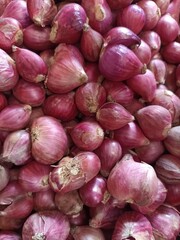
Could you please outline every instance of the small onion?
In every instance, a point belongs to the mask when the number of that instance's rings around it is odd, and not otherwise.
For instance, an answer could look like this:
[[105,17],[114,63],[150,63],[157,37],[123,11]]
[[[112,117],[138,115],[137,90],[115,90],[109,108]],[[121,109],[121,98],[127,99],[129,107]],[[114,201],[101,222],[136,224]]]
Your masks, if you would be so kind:
[[2,15],[6,7],[12,0],[2,0],[0,3],[0,17]]
[[[70,223],[72,227],[75,226],[80,226],[88,224],[88,214],[86,209],[84,207],[83,210],[78,213],[79,214],[69,215],[68,218]],[[74,238],[72,239],[71,237],[71,240],[74,240]],[[69,240],[68,238],[67,240]],[[72,238],[72,235],[71,236]]]
[[140,60],[142,63],[147,64],[150,62],[152,55],[150,46],[144,41],[141,38],[141,42],[140,45],[136,45],[132,47],[132,50],[135,54]]
[[166,9],[167,10],[170,3],[170,0],[155,0],[155,2],[160,9],[161,13],[161,15],[164,15],[166,13]]
[[164,60],[168,63],[175,64],[179,64],[180,62],[180,43],[175,41],[173,42],[172,42],[168,44],[161,48],[161,53]]
[[0,191],[2,191],[7,185],[10,179],[10,174],[9,176],[10,172],[9,174],[9,169],[4,167],[5,166],[0,165],[0,176],[1,180],[0,185]]
[[56,209],[55,200],[55,194],[53,190],[52,189],[48,189],[45,191],[39,191],[34,193],[33,196],[34,206],[34,210],[38,211],[37,212],[41,211],[50,210],[54,210]]
[[128,6],[134,1],[132,0],[107,0],[107,2],[112,10],[115,10],[127,7]]
[[166,183],[167,192],[166,201],[165,201],[166,203],[171,205],[172,206],[179,206],[180,204],[180,183],[174,184],[176,183],[170,184],[168,184]]
[[103,77],[100,73],[98,66],[96,63],[87,62],[85,66],[84,67],[86,73],[88,78],[88,82],[94,82],[101,83],[103,81]]
[[166,65],[164,61],[160,59],[153,59],[149,62],[148,66],[148,70],[149,69],[153,72],[157,83],[163,84],[165,83],[166,71]]
[[180,157],[180,150],[179,146],[180,138],[180,126],[175,126],[170,129],[166,138],[164,141],[165,146],[166,148],[169,152],[170,153],[175,156]]
[[72,229],[72,235],[74,239],[75,240],[85,240],[89,238],[89,239],[98,240],[105,240],[105,238],[101,229],[96,229],[87,225],[83,225],[85,226],[76,226],[76,227]]
[[169,13],[178,23],[179,21],[179,17],[180,11],[179,4],[179,0],[175,0],[171,1],[169,5],[168,6],[168,7],[166,11],[166,13]]
[[176,65],[172,64],[170,64],[166,62],[166,71],[165,84],[167,88],[167,89],[173,92],[175,92],[177,89],[178,84],[176,84]]

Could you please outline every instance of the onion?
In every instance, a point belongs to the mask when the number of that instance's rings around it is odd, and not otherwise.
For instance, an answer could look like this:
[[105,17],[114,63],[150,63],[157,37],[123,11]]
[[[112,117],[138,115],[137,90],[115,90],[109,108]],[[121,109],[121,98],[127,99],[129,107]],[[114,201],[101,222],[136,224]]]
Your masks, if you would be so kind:
[[39,211],[51,210],[55,210],[56,209],[55,200],[55,195],[54,191],[51,190],[53,189],[46,189],[48,190],[44,191],[35,192],[33,196],[34,205],[34,209],[38,212]]
[[134,98],[129,104],[125,106],[128,111],[133,115],[134,115],[137,111],[145,106],[145,102],[140,99],[138,99]]
[[40,83],[34,83],[28,82],[22,79],[19,79],[18,83],[16,85],[13,89],[13,95],[21,102],[25,104],[28,104],[32,106],[32,107],[36,107],[41,105],[44,102],[45,98],[45,90],[42,84]]
[[176,76],[176,84],[179,88],[180,86],[180,63],[177,67],[175,72]]
[[167,184],[166,182],[167,193],[166,199],[165,203],[166,201],[166,203],[171,205],[172,206],[179,206],[180,204],[180,183]]
[[[27,5],[26,1],[21,0],[17,0],[15,1],[11,1],[6,7],[3,12],[2,17],[10,17],[16,19],[21,24],[22,28],[26,28],[27,27],[32,23],[27,9]],[[23,39],[24,41],[24,37],[23,35]]]
[[95,114],[99,108],[100,107],[105,103],[106,99],[106,92],[104,88],[101,84],[94,82],[89,82],[79,87],[76,91],[75,95],[75,99],[76,105],[80,112],[86,116],[90,116]]
[[173,42],[172,42],[161,48],[161,53],[164,60],[169,63],[174,64],[179,64],[180,62],[180,43],[175,41]]
[[[139,6],[135,4],[132,4],[124,8],[120,11],[118,12],[117,19],[117,25],[126,27],[133,31],[134,33],[139,34],[142,30],[145,24],[146,18],[146,16],[144,10]],[[128,17],[131,16],[131,18]]]
[[52,0],[39,0],[35,2],[32,0],[28,0],[27,3],[27,7],[29,15],[29,16],[34,23],[43,27],[44,27],[47,25],[51,24],[51,22],[55,16],[57,12],[57,6],[56,6],[54,1]]
[[142,75],[143,74],[139,74],[127,80],[127,84],[132,90],[143,98],[143,100],[150,102],[152,101],[155,95],[156,87],[156,81],[155,76],[148,68],[146,72],[146,73]]
[[100,160],[98,156],[95,153],[91,152],[81,152],[78,154],[73,158],[69,157],[62,158],[57,167],[55,167],[49,175],[49,181],[50,185],[54,191],[63,193],[70,192],[70,191],[78,189],[95,177],[98,173],[100,169]]
[[0,36],[1,40],[0,44],[0,48],[5,51],[9,53],[12,51],[12,46],[15,45],[20,46],[23,42],[23,34],[21,24],[15,19],[11,17],[1,17],[0,22]]
[[9,173],[10,175],[8,168],[3,167],[5,166],[0,165],[0,176],[1,180],[0,185],[0,191],[2,191],[7,185],[9,181],[10,177]]
[[84,67],[86,73],[88,78],[88,82],[96,82],[101,83],[103,81],[103,77],[100,73],[99,68],[98,70],[98,65],[95,63],[88,62]]
[[0,240],[5,240],[3,239],[10,240],[21,240],[21,236],[17,233],[13,231],[1,231],[0,236]]
[[31,159],[31,141],[29,131],[21,129],[23,130],[18,130],[11,133],[7,136],[3,144],[3,149],[1,157],[1,161],[5,162],[9,162],[14,164],[17,165],[23,165],[30,161]]
[[35,119],[39,117],[44,116],[44,114],[42,108],[43,107],[36,107],[32,108],[32,111],[28,125],[28,127],[31,127],[32,123],[34,120]]
[[52,239],[56,240],[60,239],[62,240],[66,240],[69,234],[70,229],[69,222],[66,216],[59,211],[51,210],[53,211],[46,211],[38,212],[34,213],[28,217],[24,223],[22,230],[22,236],[23,240],[36,239]]
[[133,1],[134,0],[107,0],[107,2],[112,10],[117,10],[118,9],[125,8],[125,7],[130,5]]
[[170,64],[166,63],[166,73],[165,84],[168,89],[169,90],[173,92],[175,92],[177,88],[178,85],[176,83],[176,75],[175,77],[176,71],[176,65],[172,64]]
[[80,42],[80,48],[83,55],[85,59],[91,62],[95,62],[98,61],[101,49],[103,43],[103,39],[102,35],[98,32],[96,31],[87,24],[84,24],[83,30]]
[[98,156],[101,162],[101,167],[100,172],[102,176],[107,177],[112,169],[119,160],[121,159],[122,155],[122,150],[121,146],[116,140],[105,137],[101,145],[96,149],[94,151]]
[[164,15],[166,13],[166,9],[167,10],[170,3],[170,0],[155,0],[155,2],[160,9],[161,13],[161,15]]
[[0,17],[2,15],[6,7],[12,0],[2,0],[0,4]]
[[86,120],[79,123],[73,128],[70,134],[72,139],[76,146],[80,148],[82,150],[88,151],[92,151],[99,147],[101,144],[104,138],[104,132],[101,126],[95,121],[90,121]]
[[89,238],[89,239],[98,240],[105,240],[105,238],[101,229],[96,229],[87,225],[83,225],[85,226],[78,226],[72,229],[72,235],[74,239],[75,240],[85,240]]
[[164,141],[165,146],[169,153],[170,153],[175,156],[180,157],[179,140],[180,142],[180,126],[175,126],[170,129],[166,138]]
[[133,211],[128,211],[124,213],[118,218],[118,219],[116,223],[112,237],[112,240],[127,239],[147,239],[152,240],[154,239],[153,235],[153,231],[152,227],[150,223],[146,217],[140,213]]
[[88,224],[88,214],[86,209],[84,207],[83,210],[78,213],[79,214],[69,215],[68,218],[70,223],[72,227],[75,226],[80,226]]
[[31,106],[29,105],[7,105],[0,113],[0,130],[7,131],[12,131],[19,130],[27,126],[27,124],[30,118],[31,112]]
[[78,113],[77,108],[75,102],[75,92],[72,91],[65,94],[53,94],[47,97],[43,103],[43,111],[45,114],[46,115],[51,116],[58,119],[62,121],[68,121],[72,120],[76,117]]
[[[150,139],[150,140],[154,140],[159,141],[164,139],[167,137],[168,133],[171,128],[172,118],[170,112],[165,108],[161,106],[157,105],[149,105],[151,106],[147,106],[137,111],[136,116],[136,118],[138,122],[146,137]],[[151,130],[154,129],[154,131]]]
[[157,160],[155,164],[155,169],[157,173],[157,175],[163,182],[172,184],[175,183],[180,183],[180,170],[179,172],[180,167],[180,163],[179,158],[176,157],[170,154],[162,154]]
[[149,62],[148,67],[152,72],[153,72],[157,83],[163,84],[165,83],[166,71],[166,65],[164,61],[160,59],[153,59]]
[[114,131],[113,134],[112,133],[114,139],[119,142],[123,149],[131,149],[143,146],[148,146],[149,142],[150,141],[146,138],[141,129],[136,122],[131,122],[129,123],[123,127]]
[[35,161],[31,161],[31,162],[21,167],[20,170],[18,179],[20,183],[20,184],[23,188],[24,189],[29,192],[34,192],[45,191],[49,189],[48,176],[51,170],[51,167],[48,165],[44,165]]
[[[99,61],[99,69],[103,76],[109,80],[116,81],[122,81],[134,76],[137,74],[144,73],[145,71],[144,66],[141,62],[132,51],[125,46],[120,44],[118,45],[111,45],[104,48],[103,49],[100,56]],[[123,63],[122,61],[123,58]]]
[[111,10],[106,0],[94,0],[90,1],[82,0],[81,2],[81,6],[83,7],[87,14],[87,16],[89,20],[89,25],[95,30],[102,34],[104,34],[108,31],[109,31],[112,26],[113,19]]
[[[153,234],[155,238],[156,239],[160,238],[162,239],[175,240],[178,235],[180,231],[180,219],[179,212],[174,208],[170,206],[166,205],[161,205],[158,209],[154,211],[151,215],[147,216],[147,217],[151,224],[153,228]],[[174,222],[173,223],[173,224],[170,223]]]
[[77,190],[75,190],[63,194],[59,193],[56,193],[55,196],[55,204],[58,209],[63,213],[67,215],[74,216],[72,215],[79,214],[83,209],[83,203]]
[[98,110],[96,114],[96,118],[100,125],[107,130],[115,130],[125,126],[125,125],[134,120],[134,117],[121,105],[117,103],[109,102],[107,102],[101,106]]
[[180,12],[179,5],[179,0],[173,0],[173,2],[172,0],[168,6],[167,11],[166,9],[166,13],[169,13],[178,23],[180,19],[179,16]]
[[125,154],[121,160],[117,163],[110,173],[107,182],[107,186],[108,190],[113,197],[117,199],[121,202],[133,203],[139,206],[148,206],[152,202],[152,198],[154,198],[154,194],[156,194],[158,186],[157,187],[158,179],[154,170],[153,167],[145,163],[135,162],[130,154]]
[[84,24],[86,23],[87,19],[86,13],[84,9],[81,5],[74,3],[68,3],[63,6],[58,12],[54,18],[52,22],[52,26],[51,30],[50,39],[53,43],[60,43],[73,44],[77,43],[80,39]]
[[[58,47],[55,52],[54,60],[54,64],[51,65],[48,72],[46,83],[47,88],[52,92],[61,94],[62,93],[66,93],[71,91],[78,87],[87,82],[87,76],[85,72],[83,67],[84,61],[82,56],[79,50],[74,46],[73,45],[59,44]],[[65,59],[66,61],[63,60]]]
[[50,67],[50,66],[53,62],[54,50],[52,49],[47,49],[45,50],[40,52],[39,54],[40,56],[48,67]]
[[47,72],[47,67],[46,65],[40,56],[34,52],[30,50],[13,46],[13,50],[15,58],[17,69],[21,77],[25,80],[29,82],[33,82],[35,83],[43,81],[45,79]]
[[33,51],[42,51],[53,47],[55,45],[49,40],[50,36],[51,28],[49,27],[44,27],[38,26],[34,24],[31,24],[23,30],[23,42],[25,46],[29,49]]
[[4,230],[18,230],[22,227],[24,220],[24,219],[9,218],[9,217],[0,216],[0,227],[1,231]]
[[150,46],[144,41],[141,38],[141,42],[140,45],[136,45],[132,47],[132,50],[142,63],[147,64],[150,62],[152,55]]
[[18,72],[17,71],[16,66],[14,61],[4,50],[0,49],[1,62],[0,63],[0,72],[1,76],[0,81],[0,91],[8,91],[12,89],[16,84],[18,80],[19,76]]
[[0,93],[0,111],[7,106],[8,103],[7,100],[6,96],[2,93]]
[[43,117],[36,118],[32,123],[31,130],[32,150],[32,154],[36,161],[37,161],[44,164],[52,164],[56,162],[63,157],[65,153],[67,150],[67,137],[65,132],[60,122],[56,119],[52,117],[46,116],[41,116]]

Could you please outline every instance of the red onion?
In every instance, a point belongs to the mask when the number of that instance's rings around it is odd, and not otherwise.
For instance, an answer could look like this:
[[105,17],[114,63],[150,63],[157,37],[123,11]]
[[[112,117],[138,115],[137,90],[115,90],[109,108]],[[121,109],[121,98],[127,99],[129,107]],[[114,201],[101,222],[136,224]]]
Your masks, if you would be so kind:
[[33,51],[42,51],[53,47],[55,45],[48,39],[50,38],[50,34],[51,28],[49,27],[41,27],[34,24],[31,24],[23,30],[23,42],[25,46],[29,49]]
[[[88,214],[86,209],[84,207],[83,210],[77,214],[71,215],[68,216],[69,221],[72,227],[75,226],[80,226],[88,224]],[[72,239],[74,240],[74,238]]]
[[107,100],[111,102],[116,102],[124,106],[125,106],[133,101],[134,95],[133,91],[125,84],[121,82],[116,82],[105,80],[104,80],[102,84],[102,85],[105,89],[107,93]]
[[67,3],[60,9],[54,18],[52,22],[52,26],[51,30],[50,39],[53,43],[60,43],[73,44],[77,43],[80,39],[84,24],[86,23],[87,19],[86,13],[83,7],[80,5],[76,3]]
[[[150,140],[154,140],[159,141],[164,139],[167,137],[168,133],[171,128],[172,118],[170,112],[165,108],[161,106],[157,105],[149,105],[151,106],[147,106],[137,111],[136,116],[136,118],[142,130],[146,137],[150,139]],[[153,132],[152,130],[153,128]]]
[[131,122],[129,123],[123,127],[114,131],[113,134],[113,138],[117,141],[119,142],[123,149],[130,149],[139,147],[144,146],[148,146],[149,142],[149,141],[145,136],[142,131],[139,127],[137,123],[135,122]]
[[11,17],[1,17],[0,22],[0,39],[1,37],[0,47],[1,49],[7,52],[11,52],[12,50],[12,46],[15,45],[20,46],[23,42],[23,34],[21,24],[15,19]]
[[154,170],[154,168],[150,165],[145,163],[135,162],[130,154],[125,154],[121,160],[115,166],[110,173],[107,182],[107,186],[108,190],[113,197],[117,199],[121,202],[133,203],[139,206],[148,206],[152,201],[152,199],[157,191],[157,185],[158,179]]
[[6,7],[12,0],[2,0],[0,3],[0,17],[2,15]]
[[65,153],[67,150],[67,137],[65,132],[60,122],[56,119],[52,117],[46,116],[41,116],[43,117],[36,118],[32,123],[31,130],[32,150],[32,154],[36,161],[37,161],[44,164],[52,164],[56,162],[63,157]]
[[144,30],[152,30],[157,24],[161,16],[161,12],[159,8],[155,2],[151,0],[142,0],[137,3],[138,5],[139,6],[144,10],[146,18],[145,19],[145,23],[143,29]]
[[102,176],[107,177],[112,169],[119,160],[121,159],[122,155],[122,150],[121,146],[116,140],[105,137],[101,145],[94,151],[98,156],[101,162],[101,167],[100,172]]
[[105,103],[106,99],[106,92],[104,88],[101,84],[94,82],[89,82],[81,86],[76,90],[75,99],[76,105],[80,112],[85,115],[88,116],[90,116],[96,113],[99,108],[100,107]]
[[131,211],[124,212],[118,219],[116,223],[112,237],[112,240],[127,239],[147,239],[152,240],[154,239],[153,234],[153,230],[151,225],[147,218],[143,215],[142,214],[131,210]]
[[[22,28],[26,28],[28,26],[32,23],[27,9],[27,5],[26,1],[22,0],[17,0],[15,1],[11,1],[6,7],[3,12],[2,17],[10,17],[15,19],[18,20],[22,27]],[[24,37],[23,35],[23,39],[24,41]]]
[[166,65],[164,61],[160,59],[153,59],[149,62],[148,67],[152,72],[153,72],[157,83],[163,84],[165,83],[166,71]]
[[155,76],[148,68],[146,72],[146,73],[142,75],[143,74],[139,74],[127,80],[127,85],[136,93],[140,95],[143,99],[144,100],[150,102],[152,101],[155,95],[156,87],[156,81]]
[[96,114],[96,118],[102,127],[108,130],[115,130],[125,126],[125,125],[134,120],[134,117],[121,105],[117,103],[109,102],[107,102],[101,106],[98,110]]
[[11,133],[7,136],[3,144],[3,149],[1,157],[1,160],[4,162],[10,162],[16,165],[23,165],[30,161],[31,159],[31,141],[29,131],[21,129],[23,130],[18,130]]
[[[146,20],[146,16],[144,10],[139,6],[135,4],[132,4],[124,8],[120,11],[118,12],[117,19],[117,25],[126,27],[133,31],[135,34],[139,34],[142,30],[144,26]],[[129,17],[130,16],[132,17]]]
[[176,157],[170,154],[162,154],[157,160],[155,164],[155,169],[157,173],[157,175],[163,182],[172,184],[175,183],[180,183],[180,163],[179,158]]
[[4,167],[5,166],[1,166],[0,164],[0,180],[1,178],[0,187],[0,191],[2,191],[7,185],[9,181],[10,177],[9,173],[9,169]]
[[166,184],[167,192],[166,201],[165,201],[166,203],[171,205],[172,206],[179,206],[180,204],[180,183],[174,183],[172,184]]
[[173,0],[173,2],[172,0],[168,6],[167,11],[166,9],[166,13],[169,13],[178,23],[180,19],[180,17],[179,19],[180,10],[179,6],[180,2],[179,0]]
[[49,189],[45,191],[41,191],[34,193],[33,197],[34,205],[34,209],[37,211],[54,210],[56,209],[55,200],[55,194],[53,190]]
[[116,27],[115,27],[108,31],[105,35],[104,44],[103,46],[106,47],[108,45],[116,44],[120,44],[124,45],[128,47],[130,47],[136,44],[139,45],[141,43],[141,39],[132,31],[128,28],[120,26]]
[[75,103],[75,98],[74,100],[75,94],[76,93],[72,91],[65,94],[53,94],[47,97],[43,103],[43,110],[45,114],[56,118],[62,121],[68,121],[72,120],[76,117],[78,112]]
[[131,101],[133,102],[131,102],[125,106],[128,111],[133,115],[140,109],[144,107],[145,106],[145,102],[143,101],[141,100],[143,99],[137,99],[135,98]]
[[53,62],[54,50],[52,49],[47,49],[45,50],[40,52],[39,54],[40,56],[48,67],[50,67],[50,66]]
[[106,182],[104,178],[100,175],[98,175],[92,179],[87,183],[84,185],[79,189],[79,193],[83,203],[87,206],[90,207],[96,207],[99,203],[103,201],[104,196],[106,189]]
[[84,240],[88,239],[99,240],[105,240],[105,238],[101,229],[96,229],[87,225],[83,225],[85,226],[77,226],[74,228],[73,228],[71,233],[74,239],[75,240]]
[[101,144],[104,138],[104,132],[101,126],[95,121],[89,121],[85,120],[87,121],[82,121],[75,126],[72,130],[70,134],[72,139],[76,146],[82,150],[88,151],[92,151],[99,147]]
[[174,208],[170,206],[166,205],[161,205],[158,209],[154,211],[151,215],[147,216],[147,217],[151,224],[153,228],[153,234],[156,240],[157,239],[162,239],[175,240],[178,235],[180,231],[180,219],[179,212]]
[[82,56],[79,50],[74,46],[73,45],[59,44],[58,47],[55,52],[54,60],[54,64],[51,65],[48,72],[46,83],[47,88],[54,93],[58,93],[60,94],[69,92],[87,82],[87,76],[85,72],[83,67],[84,61]]
[[11,96],[8,96],[8,105],[20,105],[23,104],[19,102],[21,101],[18,101],[13,95],[9,95]]
[[12,231],[1,231],[0,236],[0,240],[5,240],[3,239],[10,240],[21,240],[21,236],[17,233]]
[[77,214],[81,212],[83,208],[83,203],[77,190],[76,190],[65,193],[61,194],[62,193],[56,193],[55,196],[55,204],[58,209],[63,213],[67,215],[72,215],[70,216]]
[[25,165],[20,168],[19,177],[18,177],[20,184],[23,188],[24,189],[29,192],[34,192],[45,191],[49,189],[48,176],[51,170],[51,167],[48,165],[44,165],[35,161],[31,161],[31,162]]
[[99,66],[95,63],[93,63],[87,62],[85,66],[84,67],[86,73],[88,78],[88,82],[96,82],[101,83],[103,81],[103,77],[100,73],[98,67]]
[[28,217],[24,223],[22,230],[22,236],[23,240],[36,239],[52,239],[56,240],[60,239],[62,240],[66,240],[68,236],[70,231],[70,227],[69,222],[66,216],[59,211],[51,210],[53,211],[46,211],[38,212],[34,213]]
[[12,89],[16,84],[18,80],[19,76],[18,72],[17,71],[16,66],[14,61],[4,50],[0,49],[1,62],[0,65],[0,72],[1,76],[0,81],[0,91],[8,91]]
[[6,96],[2,93],[0,93],[0,111],[6,107],[8,103],[7,100]]
[[140,36],[142,39],[143,40],[148,44],[151,50],[151,55],[152,57],[156,55],[159,51],[161,47],[161,41],[160,37],[157,32],[150,30],[152,31],[145,31],[140,33]]
[[13,89],[13,94],[17,99],[18,100],[22,103],[31,105],[32,107],[36,107],[41,105],[44,102],[45,98],[45,90],[42,84],[40,83],[36,83],[28,82],[22,79],[19,79],[18,83],[16,85]]
[[173,42],[172,42],[163,47],[162,46],[161,52],[163,59],[167,62],[173,64],[179,64],[180,62],[180,43],[175,41]]
[[29,15],[29,16],[35,24],[40,25],[40,26],[45,27],[46,25],[50,25],[57,12],[57,6],[56,6],[54,1],[52,0],[39,0],[35,2],[32,0],[28,0],[27,3],[27,7]]
[[2,210],[0,212],[0,216],[2,216],[14,218],[18,219],[23,218],[24,218],[28,217],[31,213],[33,209],[33,199],[32,194],[28,193],[22,196],[19,196],[11,203]]
[[104,34],[108,31],[109,31],[112,26],[113,19],[111,10],[106,0],[94,0],[90,1],[82,0],[81,2],[81,6],[83,7],[87,14],[87,16],[89,20],[89,24],[93,29],[102,34]]
[[107,2],[112,10],[117,10],[118,9],[125,8],[125,7],[130,5],[133,1],[134,0],[107,0]]
[[175,156],[180,157],[180,150],[179,146],[180,138],[180,126],[175,126],[170,129],[166,138],[164,141],[165,146],[169,153],[170,153]]
[[141,42],[140,45],[137,45],[133,46],[132,50],[142,63],[147,64],[150,62],[152,55],[150,46],[144,41],[141,38]]
[[21,129],[27,126],[27,124],[30,118],[31,112],[31,106],[29,105],[7,105],[0,113],[0,130],[7,131],[13,131]]
[[164,15],[165,14],[168,7],[170,3],[170,0],[155,0],[154,2],[156,3],[159,8],[161,12],[161,15]]
[[163,106],[164,107],[169,110],[169,111],[171,114],[173,123],[179,122],[180,112],[180,101],[179,97],[175,96],[177,95],[173,93],[173,92],[169,90],[157,89],[155,95],[154,100],[153,98],[152,104],[157,105]]
[[140,160],[149,164],[151,164],[155,162],[165,151],[165,148],[162,142],[163,141],[150,141],[148,145],[143,146],[136,148],[135,147],[135,151],[137,155],[137,156]]
[[170,91],[175,92],[177,88],[176,79],[176,75],[175,77],[176,71],[176,65],[172,64],[170,64],[166,63],[166,73],[165,84],[168,90],[172,90]]
[[32,111],[28,125],[28,127],[31,127],[32,123],[34,120],[34,119],[38,118],[42,116],[44,116],[44,115],[43,111],[41,107],[35,107],[31,109],[33,110]]
[[3,230],[18,230],[22,227],[24,220],[25,219],[18,219],[1,216],[0,217],[0,229]]
[[103,42],[103,38],[101,34],[90,27],[90,25],[86,24],[84,24],[83,30],[80,42],[80,48],[83,55],[85,59],[91,62],[95,62],[98,61],[101,49]]
[[49,175],[49,182],[53,190],[57,192],[61,192],[62,194],[74,190],[78,189],[95,177],[98,173],[100,169],[100,160],[98,156],[95,153],[91,152],[82,152],[73,157],[74,158],[68,157],[66,157],[62,159],[57,167],[55,167]]
[[134,76],[137,74],[143,73],[145,72],[145,68],[143,64],[130,49],[123,45],[119,44],[120,45],[110,45],[104,48],[103,49],[100,56],[99,61],[99,69],[103,76],[109,80],[116,81],[122,81]]
[[46,65],[40,56],[34,52],[30,50],[13,46],[13,50],[15,58],[17,69],[19,73],[23,79],[29,82],[33,82],[35,83],[43,81],[45,79],[47,72],[47,67]]

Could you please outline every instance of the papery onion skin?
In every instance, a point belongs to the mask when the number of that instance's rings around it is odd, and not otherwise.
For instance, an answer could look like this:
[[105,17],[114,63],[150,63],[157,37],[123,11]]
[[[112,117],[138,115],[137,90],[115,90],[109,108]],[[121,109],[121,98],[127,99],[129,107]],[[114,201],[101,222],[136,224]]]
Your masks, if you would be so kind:
[[26,220],[23,225],[22,232],[22,236],[23,240],[36,239],[45,239],[45,238],[49,239],[60,240],[58,239],[66,240],[68,236],[70,231],[70,227],[69,222],[66,216],[59,211],[53,210],[51,211],[47,211],[37,212],[29,216]]
[[166,138],[164,141],[165,146],[168,151],[168,152],[177,157],[180,157],[179,141],[180,137],[179,138],[180,134],[180,126],[175,126],[170,129]]
[[88,239],[99,240],[105,240],[105,235],[104,237],[103,233],[101,229],[96,229],[87,225],[83,225],[85,226],[77,226],[73,229],[72,230],[72,235],[74,239],[75,240],[84,240]]
[[[164,140],[167,136],[170,129],[171,129],[172,119],[170,112],[165,108],[161,106],[157,105],[149,105],[151,106],[147,106],[137,111],[136,116],[136,118],[145,136],[151,140]],[[154,131],[151,130],[154,129]]]
[[166,64],[163,60],[159,59],[153,59],[149,62],[148,66],[148,70],[149,68],[154,74],[155,78],[157,82],[158,83],[163,84],[165,83],[166,73]]
[[109,80],[114,81],[122,81],[134,76],[137,74],[144,73],[145,71],[144,66],[141,62],[132,51],[125,46],[120,44],[118,45],[112,45],[108,46],[103,49],[102,48],[101,54],[99,60],[99,69],[103,76]]
[[56,162],[63,157],[67,150],[68,144],[67,136],[60,122],[56,119],[52,117],[48,116],[41,116],[43,117],[36,118],[32,123],[31,128],[32,150],[32,154],[36,161],[37,161],[44,164],[52,164]]

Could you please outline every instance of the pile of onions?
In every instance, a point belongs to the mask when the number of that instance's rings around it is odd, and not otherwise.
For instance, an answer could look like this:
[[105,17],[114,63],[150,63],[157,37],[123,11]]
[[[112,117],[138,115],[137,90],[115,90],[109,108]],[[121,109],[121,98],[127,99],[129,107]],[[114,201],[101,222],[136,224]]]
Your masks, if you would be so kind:
[[26,0],[0,0],[0,176],[0,240],[85,240],[89,239],[94,240],[177,240],[180,235],[180,102],[180,0]]

